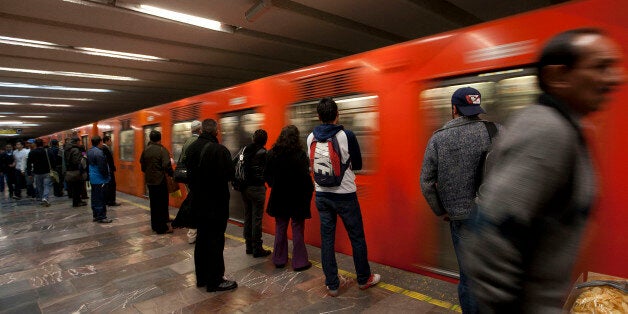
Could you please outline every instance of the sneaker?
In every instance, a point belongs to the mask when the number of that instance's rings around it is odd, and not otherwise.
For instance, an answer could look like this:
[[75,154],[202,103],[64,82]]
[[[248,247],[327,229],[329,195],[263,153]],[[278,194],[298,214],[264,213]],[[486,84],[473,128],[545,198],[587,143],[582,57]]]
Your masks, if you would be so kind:
[[223,282],[216,286],[211,286],[213,287],[208,286],[207,289],[208,292],[223,291],[232,290],[237,288],[238,286],[236,282],[235,281],[227,280],[223,280]]
[[359,289],[364,290],[376,285],[376,284],[380,282],[381,278],[382,277],[378,274],[371,274],[368,280],[365,284],[359,285]]
[[331,296],[332,297],[337,297],[339,294],[339,290],[337,289],[330,289],[328,286],[327,288],[327,295]]
[[41,205],[47,207],[49,207],[51,205],[47,199],[43,199]]
[[101,219],[96,222],[106,224],[108,223],[112,223],[113,221],[114,220],[107,218],[103,218],[105,219]]

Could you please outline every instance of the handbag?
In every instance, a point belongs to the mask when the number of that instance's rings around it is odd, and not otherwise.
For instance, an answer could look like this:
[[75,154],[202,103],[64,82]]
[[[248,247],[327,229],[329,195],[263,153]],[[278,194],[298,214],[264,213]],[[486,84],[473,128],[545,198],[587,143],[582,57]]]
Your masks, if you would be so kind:
[[173,177],[175,182],[182,183],[186,184],[189,183],[189,179],[187,175],[187,170],[185,166],[185,165],[178,163],[174,171],[174,173]]
[[197,229],[197,220],[192,210],[192,192],[190,191],[187,195],[186,199],[182,202],[178,212],[177,213],[175,218],[170,225],[174,228],[188,228]]
[[46,159],[47,159],[50,171],[50,175],[49,173],[51,180],[55,183],[59,183],[60,179],[59,180],[59,175],[56,171],[52,169],[48,154],[48,150],[46,149],[45,148]]
[[165,177],[167,185],[168,193],[174,193],[180,190],[179,184],[176,182],[175,182],[173,177],[169,176],[166,173]]

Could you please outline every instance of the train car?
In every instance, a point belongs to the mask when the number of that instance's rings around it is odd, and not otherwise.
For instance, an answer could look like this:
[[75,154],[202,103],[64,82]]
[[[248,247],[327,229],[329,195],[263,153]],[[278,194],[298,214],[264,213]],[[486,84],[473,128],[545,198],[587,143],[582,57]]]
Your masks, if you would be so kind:
[[[318,122],[315,108],[318,100],[326,96],[334,97],[340,108],[340,123],[356,133],[363,153],[364,169],[357,173],[358,195],[363,216],[370,260],[403,269],[455,281],[458,266],[453,251],[448,224],[434,216],[420,193],[419,176],[424,150],[431,133],[451,118],[449,99],[453,91],[462,86],[471,86],[481,91],[487,119],[505,124],[513,112],[534,102],[539,93],[533,64],[540,48],[548,38],[564,30],[586,26],[603,28],[621,44],[623,51],[628,51],[628,22],[625,18],[628,2],[623,0],[577,1],[363,53],[273,76],[109,119],[75,130],[80,135],[112,135],[119,191],[138,196],[147,195],[138,160],[151,130],[161,130],[163,143],[177,161],[183,141],[189,136],[191,120],[213,118],[219,122],[220,140],[233,154],[249,140],[253,131],[261,127],[268,131],[270,148],[283,126],[294,123],[300,129],[303,140]],[[628,163],[623,149],[628,143],[628,129],[623,122],[621,99],[628,99],[628,87],[622,86],[608,109],[590,118],[588,136],[593,147],[600,172],[601,195],[593,215],[578,268],[628,278],[627,260],[628,223],[622,212],[628,202],[625,179],[628,175]],[[312,203],[312,219],[306,222],[306,243],[320,247],[319,216]],[[239,192],[232,191],[230,212],[231,220],[242,221],[243,213]],[[335,250],[351,255],[351,246],[343,228],[338,228]],[[263,232],[274,233],[274,220],[265,216]],[[74,130],[68,130],[55,136],[64,138]],[[171,199],[171,205],[177,206],[181,199]]]

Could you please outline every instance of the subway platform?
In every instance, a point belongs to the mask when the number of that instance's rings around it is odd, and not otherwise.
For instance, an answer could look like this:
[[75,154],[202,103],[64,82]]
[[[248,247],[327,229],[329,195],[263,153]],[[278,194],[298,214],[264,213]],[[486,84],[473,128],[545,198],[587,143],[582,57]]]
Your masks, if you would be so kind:
[[[193,257],[194,245],[187,243],[186,229],[175,229],[174,234],[158,235],[151,231],[147,200],[119,193],[118,200],[122,206],[108,208],[108,216],[115,220],[110,224],[93,223],[90,206],[73,208],[68,197],[51,198],[51,207],[43,207],[32,199],[13,200],[8,198],[6,191],[0,198],[0,313],[225,313],[450,313],[461,312],[457,302],[456,286],[450,283],[408,272],[371,262],[372,271],[382,275],[382,281],[376,286],[364,291],[358,289],[351,256],[337,253],[342,284],[339,297],[327,297],[320,261],[320,248],[307,246],[314,267],[302,272],[295,272],[289,267],[277,270],[269,258],[254,258],[246,253],[241,227],[235,224],[228,224],[224,254],[227,278],[237,281],[239,287],[233,291],[209,293],[195,285]],[[273,235],[264,234],[264,244],[271,250]],[[310,222],[306,228],[319,228]],[[177,209],[171,209],[173,218]]]

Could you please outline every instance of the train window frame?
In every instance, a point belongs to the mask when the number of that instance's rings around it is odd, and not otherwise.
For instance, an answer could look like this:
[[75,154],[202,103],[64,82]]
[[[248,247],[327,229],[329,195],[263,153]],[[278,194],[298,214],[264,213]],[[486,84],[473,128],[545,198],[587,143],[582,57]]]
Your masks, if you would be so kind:
[[[482,94],[482,107],[488,112],[485,114],[480,114],[481,118],[503,124],[509,119],[511,115],[508,111],[525,107],[525,105],[507,106],[500,100],[508,94],[502,92],[502,84],[508,80],[519,78],[533,77],[534,83],[527,86],[535,86],[534,91],[527,94],[530,98],[535,97],[540,93],[540,89],[536,83],[537,72],[535,68],[531,66],[525,66],[516,68],[502,69],[495,71],[476,73],[459,77],[436,79],[429,82],[425,88],[419,91],[418,96],[421,108],[424,112],[423,116],[428,117],[424,124],[427,131],[431,132],[436,130],[452,119],[450,97],[454,90],[461,87],[468,86],[473,87],[483,83],[492,84],[490,93],[485,97],[485,93],[480,90]],[[424,95],[438,89],[447,89],[451,92],[445,97],[446,101],[439,104],[428,104],[429,101],[435,102],[437,101],[424,97]],[[530,104],[535,101],[531,99],[525,104]]]
[[[334,99],[338,106],[339,114],[339,124],[343,124],[346,128],[355,134],[360,146],[363,162],[363,166],[361,170],[353,171],[357,174],[366,175],[374,173],[378,168],[378,155],[377,153],[380,141],[380,96],[374,93],[362,93],[336,97]],[[286,121],[298,127],[304,149],[307,151],[306,142],[307,138],[312,131],[314,127],[320,124],[316,111],[316,107],[319,100],[310,100],[290,104],[287,108],[286,113]],[[304,117],[297,116],[306,112],[308,115]],[[360,102],[368,104],[364,106],[359,106]],[[373,108],[369,111],[367,108]]]
[[[119,159],[122,161],[127,161],[131,162],[135,160],[135,131],[132,129],[128,129],[126,130],[121,130],[119,133],[119,141],[118,145],[119,153]],[[127,143],[127,137],[130,137],[130,141],[131,142]]]
[[[182,149],[185,142],[192,136],[191,129],[191,125],[194,119],[190,120],[174,122],[171,127],[171,146],[173,158],[176,162],[178,162],[182,153]],[[181,125],[185,125],[184,130],[176,130],[177,126]]]
[[[243,146],[250,144],[252,141],[252,136],[257,129],[263,128],[266,118],[266,114],[260,111],[258,106],[241,110],[228,111],[219,113],[218,123],[221,140],[221,144],[228,148],[233,157]],[[238,118],[236,129],[240,126],[244,132],[241,132],[234,137],[230,136],[231,127],[225,124],[225,119],[229,119],[232,118]],[[242,127],[242,117],[247,117]],[[252,128],[251,125],[255,125]]]

